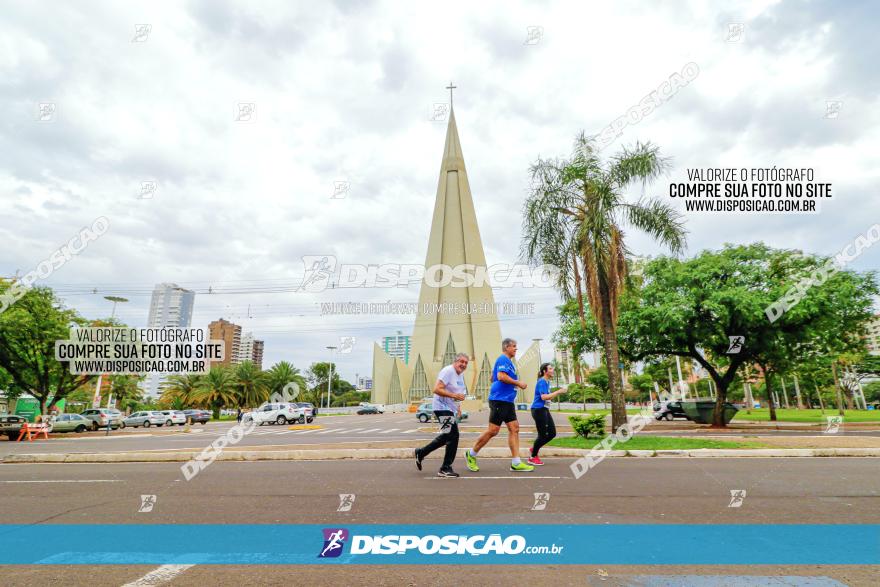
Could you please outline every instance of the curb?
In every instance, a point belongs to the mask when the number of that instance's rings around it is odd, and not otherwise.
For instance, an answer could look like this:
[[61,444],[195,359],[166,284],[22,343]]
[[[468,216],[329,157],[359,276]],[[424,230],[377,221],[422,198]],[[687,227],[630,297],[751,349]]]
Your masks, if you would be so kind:
[[[682,450],[628,450],[592,451],[593,456],[611,457],[656,458],[792,458],[827,457],[880,457],[880,448],[820,448],[816,449],[704,449]],[[407,459],[412,458],[413,448],[375,448],[371,449],[354,449],[294,450],[266,451],[228,450],[218,454],[214,460],[223,461],[267,461],[280,460],[297,461]],[[20,454],[6,455],[2,460],[3,464],[22,463],[112,463],[135,462],[186,462],[199,457],[202,452],[184,451],[178,452],[71,453],[65,454]],[[558,447],[545,447],[542,451],[542,457],[579,457],[592,453],[587,450]],[[506,458],[510,456],[507,448],[487,448],[480,452],[483,458]]]

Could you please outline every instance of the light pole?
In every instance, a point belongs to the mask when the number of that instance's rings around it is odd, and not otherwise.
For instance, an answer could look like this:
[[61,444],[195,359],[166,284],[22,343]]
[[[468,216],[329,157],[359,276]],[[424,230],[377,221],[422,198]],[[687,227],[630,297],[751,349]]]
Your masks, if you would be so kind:
[[123,302],[128,302],[129,300],[125,298],[117,296],[104,296],[104,300],[105,299],[114,303],[113,304],[111,316],[111,321],[115,316],[115,312],[117,303]]
[[333,351],[335,351],[337,347],[335,346],[328,346],[326,347],[330,352],[330,358],[328,374],[327,402],[327,409],[329,409],[330,405],[331,385],[332,381],[333,367],[332,356],[333,358]]

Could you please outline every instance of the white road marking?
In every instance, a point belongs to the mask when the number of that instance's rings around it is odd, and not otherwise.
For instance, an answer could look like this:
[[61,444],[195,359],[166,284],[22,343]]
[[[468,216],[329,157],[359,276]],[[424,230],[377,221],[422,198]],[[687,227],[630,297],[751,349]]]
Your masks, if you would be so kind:
[[181,573],[196,565],[188,564],[168,564],[159,567],[133,582],[127,583],[122,587],[144,587],[160,585],[169,581]]
[[311,430],[292,431],[290,432],[294,432],[299,435],[307,434],[316,432],[319,430],[315,429],[309,429]]
[[393,429],[389,429],[382,432],[384,434],[386,434],[399,430],[398,428],[391,428]]
[[377,432],[383,430],[382,428],[375,428],[373,429],[367,429],[363,430],[358,434],[364,434],[373,432]]
[[115,479],[87,479],[85,480],[2,480],[0,483],[17,484],[40,483],[102,483],[121,482],[121,480]]
[[361,430],[365,430],[361,428],[355,428],[348,431],[349,432],[351,433],[356,432]]
[[[459,479],[478,480],[490,479],[495,480],[501,479],[506,480],[517,480],[540,479],[562,479],[567,477],[555,476],[512,476],[465,476],[459,477]],[[446,479],[442,477],[433,476],[431,477],[424,477],[424,479]]]
[[417,427],[416,429],[412,429],[408,430],[402,432],[402,434],[407,434],[412,433],[419,432],[419,430]]
[[345,429],[328,429],[330,430],[326,430],[318,432],[318,434],[339,433],[345,432],[347,430]]

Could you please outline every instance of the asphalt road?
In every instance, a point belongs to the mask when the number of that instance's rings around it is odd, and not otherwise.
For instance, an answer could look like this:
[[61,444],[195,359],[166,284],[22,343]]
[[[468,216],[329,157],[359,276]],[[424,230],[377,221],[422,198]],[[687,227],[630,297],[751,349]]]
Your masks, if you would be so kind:
[[[609,459],[577,481],[570,476],[567,459],[548,459],[548,464],[531,474],[511,474],[504,459],[481,459],[481,473],[470,474],[459,461],[460,479],[439,479],[431,476],[439,461],[433,457],[421,473],[408,461],[216,462],[187,483],[175,463],[92,465],[0,465],[0,518],[6,523],[48,524],[53,523],[117,524],[122,523],[245,523],[250,524],[315,523],[337,525],[361,523],[529,523],[616,524],[639,523],[777,524],[782,523],[880,523],[880,459]],[[830,578],[844,585],[875,585],[878,567],[837,566],[833,567],[795,566],[605,567],[575,566],[410,567],[202,566],[162,571],[171,584],[444,585],[474,584],[589,585],[660,584],[636,575],[799,575]],[[137,580],[156,567],[129,566],[83,567],[31,566],[4,569],[5,585],[65,584],[120,585]],[[545,511],[532,511],[535,492],[548,492],[550,497]],[[339,513],[339,493],[356,495],[351,511]],[[732,489],[747,491],[741,507],[729,507]],[[139,512],[142,494],[157,496],[151,512]],[[715,584],[760,585],[758,578],[744,582],[727,579]],[[775,584],[836,585],[819,578],[812,582]],[[669,585],[694,585],[696,580],[684,578]]]
[[[259,426],[237,443],[236,447],[346,443],[352,447],[360,443],[380,446],[384,441],[389,443],[415,439],[423,441],[436,435],[435,424],[421,424],[412,413],[389,414],[376,415],[320,416],[313,423],[322,427],[318,430],[291,430],[288,426],[268,425]],[[180,449],[201,450],[232,427],[235,422],[214,422],[204,425],[193,425],[190,432],[184,432],[184,427],[138,428],[113,431],[108,435],[102,432],[81,434],[70,433],[55,435],[50,439],[31,442],[11,442],[0,439],[0,457],[10,454],[67,452],[111,452],[135,450],[159,450]],[[669,422],[661,421],[652,423],[640,433],[674,436],[713,435],[827,436],[820,431],[788,430],[772,430],[750,431],[741,429],[728,431],[708,430],[680,421]],[[488,421],[488,413],[484,411],[473,414],[461,425],[464,438],[476,438]],[[528,412],[518,412],[523,436],[528,442],[534,437],[533,422]],[[880,430],[853,430],[840,430],[838,436],[869,436],[880,437]],[[558,427],[568,427],[567,413],[552,413]]]

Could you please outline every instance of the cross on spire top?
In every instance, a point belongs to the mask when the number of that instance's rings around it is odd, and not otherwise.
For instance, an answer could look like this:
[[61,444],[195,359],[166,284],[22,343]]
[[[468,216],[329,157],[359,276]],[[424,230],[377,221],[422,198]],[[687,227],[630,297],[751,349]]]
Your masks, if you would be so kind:
[[446,87],[450,92],[450,109],[452,109],[453,105],[453,90],[457,88],[457,86],[454,86],[452,82],[450,82],[450,85]]

